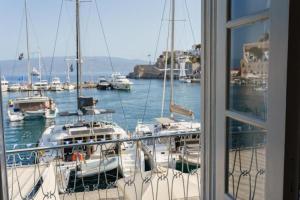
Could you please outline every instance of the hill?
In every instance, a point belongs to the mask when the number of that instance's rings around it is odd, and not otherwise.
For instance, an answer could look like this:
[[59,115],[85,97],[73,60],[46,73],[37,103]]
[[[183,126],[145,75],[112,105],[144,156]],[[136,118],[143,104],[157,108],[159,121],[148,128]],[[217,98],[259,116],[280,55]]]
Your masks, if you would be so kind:
[[[82,71],[84,76],[94,76],[92,77],[103,75],[107,75],[112,73],[112,68],[110,65],[109,58],[104,56],[98,57],[83,57],[83,67]],[[63,76],[66,74],[67,66],[65,59],[65,57],[54,57],[51,71],[51,66],[52,58],[48,57],[41,58],[42,68],[42,76],[49,76],[50,74],[54,76]],[[4,60],[0,61],[1,74],[7,77],[16,76],[27,76],[27,63],[26,59],[20,60],[22,61],[16,60]],[[138,64],[143,64],[147,61],[128,59],[124,58],[112,57],[112,61],[114,70],[120,72],[124,74],[128,74],[129,72],[133,70],[134,66]],[[38,68],[38,59],[34,57],[31,61],[31,66],[37,68]],[[76,70],[76,63],[74,60],[73,63],[74,70]],[[74,71],[71,76],[76,75]]]

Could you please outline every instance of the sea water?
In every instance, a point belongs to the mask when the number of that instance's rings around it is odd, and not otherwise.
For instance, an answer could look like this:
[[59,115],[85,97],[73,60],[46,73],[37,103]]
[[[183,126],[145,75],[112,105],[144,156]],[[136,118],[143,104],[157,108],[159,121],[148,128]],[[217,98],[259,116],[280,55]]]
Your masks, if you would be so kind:
[[[131,132],[134,131],[138,121],[150,122],[154,122],[155,118],[160,117],[161,113],[163,90],[163,80],[143,80],[132,80],[134,84],[131,91],[103,90],[97,90],[96,88],[88,89],[82,89],[82,94],[86,96],[92,96],[98,100],[97,108],[104,109],[112,109],[116,112],[112,116],[112,120],[126,130]],[[18,97],[23,97],[27,96],[27,92],[2,92],[3,104],[4,123],[5,141],[7,149],[32,147],[36,145],[44,130],[52,124],[63,124],[71,120],[70,117],[62,117],[58,115],[55,120],[46,120],[42,119],[30,120],[25,120],[21,122],[9,122],[7,114],[7,108],[8,100]],[[176,103],[186,107],[194,111],[196,121],[200,121],[200,83],[183,83],[175,80],[174,87],[174,98]],[[53,98],[60,112],[67,111],[75,112],[77,106],[76,97],[76,90],[71,91],[62,91],[56,92],[50,91],[43,93],[52,98]],[[166,85],[164,116],[169,116],[169,104],[170,94],[169,81]]]

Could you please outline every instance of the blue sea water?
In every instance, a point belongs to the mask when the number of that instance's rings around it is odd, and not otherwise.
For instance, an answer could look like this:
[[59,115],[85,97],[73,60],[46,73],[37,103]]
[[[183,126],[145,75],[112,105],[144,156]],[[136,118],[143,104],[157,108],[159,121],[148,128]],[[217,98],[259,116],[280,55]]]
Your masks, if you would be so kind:
[[[133,131],[138,121],[144,118],[144,122],[153,122],[155,118],[160,117],[161,112],[163,80],[132,80],[134,83],[132,90],[129,92],[124,91],[108,90],[106,91],[94,89],[83,89],[82,91],[83,95],[92,96],[100,101],[96,104],[98,108],[112,109],[116,111],[112,116],[112,120],[128,131]],[[71,120],[70,117],[62,117],[58,116],[55,120],[28,120],[21,122],[9,122],[7,115],[7,104],[8,100],[13,98],[27,95],[27,92],[3,92],[3,102],[4,122],[5,140],[7,149],[28,147],[37,143],[43,131],[52,124],[63,124]],[[200,83],[194,83],[188,84],[175,81],[174,87],[175,95],[175,102],[188,108],[194,111],[195,115],[195,120],[200,120]],[[47,92],[45,94],[54,99],[60,112],[65,111],[76,111],[76,91],[75,91]],[[169,82],[167,82],[165,108],[165,116],[169,116],[169,112],[168,108],[170,96],[169,91]]]

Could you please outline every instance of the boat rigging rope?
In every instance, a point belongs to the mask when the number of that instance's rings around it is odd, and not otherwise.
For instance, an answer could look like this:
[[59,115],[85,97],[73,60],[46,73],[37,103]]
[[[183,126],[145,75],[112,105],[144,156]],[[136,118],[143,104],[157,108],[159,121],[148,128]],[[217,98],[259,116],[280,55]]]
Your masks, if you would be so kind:
[[187,15],[191,31],[193,39],[194,44],[196,44],[196,39],[192,25],[191,19],[190,16],[189,8],[188,7],[187,2],[188,1],[184,0],[185,6],[187,13]]
[[50,69],[50,73],[49,73],[50,75],[48,81],[49,79],[49,83],[51,81],[50,78],[52,77],[52,73],[53,67],[54,59],[56,48],[57,41],[58,37],[59,29],[61,20],[62,12],[63,4],[64,0],[61,0],[61,2],[59,14],[57,25],[56,33],[55,37],[53,50],[51,60]]
[[[101,31],[104,41],[106,50],[109,60],[110,66],[114,74],[115,70],[112,61],[111,55],[107,39],[104,29],[104,28],[101,17],[100,12],[100,11],[97,0],[93,1],[95,2],[96,9],[99,23]],[[125,121],[126,126],[126,130],[128,130],[128,121],[126,117],[124,106],[122,102],[122,99],[119,91],[117,89],[117,93],[119,98],[120,104],[122,111],[123,117]]]
[[[161,35],[161,32],[163,24],[164,18],[167,2],[167,0],[164,0],[163,10],[162,13],[161,18],[160,25],[158,33],[158,35],[156,43],[154,55],[153,60],[154,64],[155,62],[155,61],[157,54],[159,43]],[[152,81],[150,78],[147,94],[146,101],[144,106],[142,118],[142,122],[144,122],[144,120],[146,113],[149,97],[151,86]]]
[[[44,57],[41,50],[37,32],[34,26],[34,24],[30,14],[30,10],[26,11],[28,12],[29,24],[31,25],[31,29],[35,38],[35,39],[37,43],[37,47],[38,51],[33,53],[35,54],[39,53],[40,61],[41,66],[38,67],[41,67],[40,72],[39,70],[40,75],[39,73],[40,78],[42,74],[42,66],[46,66],[45,62],[43,58]],[[46,73],[46,68],[45,71]],[[32,69],[33,71],[33,68]],[[41,90],[40,91],[41,93]]]
[[[162,118],[164,114],[165,100],[166,83],[167,68],[168,66],[168,57],[169,45],[170,29],[170,25],[171,21],[169,20],[168,21],[168,25],[167,38],[166,50],[165,65],[164,71],[163,88],[162,100],[161,111],[161,116]],[[171,3],[170,1],[169,15],[168,20],[171,16]]]
[[[24,22],[23,18],[25,15],[25,10],[23,10],[23,12],[21,16],[22,16],[21,19],[20,27],[18,37],[17,44],[16,53],[15,51],[16,58],[20,57],[19,56],[19,49],[21,41],[21,37],[24,23],[22,22]],[[12,73],[10,74],[14,75],[15,70],[18,59],[15,59],[14,58],[14,62],[12,68]]]
[[165,11],[167,2],[168,1],[164,0],[163,12],[162,13],[160,25],[158,33],[158,37],[156,43],[155,51],[154,53],[153,62],[155,62],[156,57],[158,49],[160,38],[162,27],[164,19]]

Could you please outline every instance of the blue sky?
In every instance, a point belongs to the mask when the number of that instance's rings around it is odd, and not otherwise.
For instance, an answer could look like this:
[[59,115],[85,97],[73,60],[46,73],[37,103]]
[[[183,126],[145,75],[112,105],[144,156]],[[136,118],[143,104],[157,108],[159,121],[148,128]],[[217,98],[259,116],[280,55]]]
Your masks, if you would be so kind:
[[[100,8],[101,16],[112,56],[133,59],[140,59],[147,60],[147,54],[154,55],[164,2],[164,0],[97,0],[98,4]],[[43,56],[51,56],[53,51],[54,42],[61,1],[62,0],[28,0],[28,6],[30,14],[30,46],[31,52],[35,52],[40,48]],[[25,28],[24,0],[1,0],[0,3],[0,60],[15,59],[17,53],[26,51]],[[82,50],[84,56],[106,56],[107,54],[97,15],[95,4],[94,2],[86,2],[81,4],[81,16]],[[70,56],[75,54],[75,41],[74,2],[64,0],[63,5],[62,14],[55,56]],[[176,17],[179,21],[176,22],[176,41],[175,45],[176,49],[186,49],[190,48],[194,41],[190,27],[185,6],[185,0],[176,0]],[[199,43],[201,38],[201,0],[186,0],[191,19],[195,37],[197,43]],[[166,41],[169,5],[170,0],[166,0],[168,5],[165,14],[158,52],[159,53],[166,48]]]

